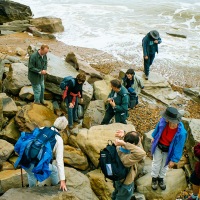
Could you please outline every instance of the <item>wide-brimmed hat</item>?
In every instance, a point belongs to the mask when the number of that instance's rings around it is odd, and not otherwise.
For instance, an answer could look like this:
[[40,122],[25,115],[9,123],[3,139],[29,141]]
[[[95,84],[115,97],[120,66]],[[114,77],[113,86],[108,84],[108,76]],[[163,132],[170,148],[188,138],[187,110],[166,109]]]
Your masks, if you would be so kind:
[[157,40],[159,37],[159,32],[155,30],[151,30],[153,31],[150,31],[150,34],[153,38]]
[[176,108],[172,107],[168,107],[164,112],[161,112],[162,117],[171,122],[174,123],[178,124],[181,120],[181,115]]

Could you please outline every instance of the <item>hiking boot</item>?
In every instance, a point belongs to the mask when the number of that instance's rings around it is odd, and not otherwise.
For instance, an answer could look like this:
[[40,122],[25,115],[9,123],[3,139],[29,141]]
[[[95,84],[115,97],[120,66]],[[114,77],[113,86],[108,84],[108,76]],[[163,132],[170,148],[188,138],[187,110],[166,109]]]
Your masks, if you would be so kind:
[[79,119],[75,119],[74,122],[80,123],[80,120]]
[[70,129],[73,129],[73,125],[68,125],[69,130]]
[[34,104],[41,105],[43,105],[39,102],[34,102]]
[[145,76],[145,79],[148,80],[148,76]]
[[166,189],[166,185],[163,178],[158,178],[158,184],[161,189],[164,190]]
[[47,102],[46,104],[45,101],[42,101],[41,104],[45,106],[48,106]]
[[157,178],[152,177],[152,181],[151,186],[153,190],[157,190],[158,185]]

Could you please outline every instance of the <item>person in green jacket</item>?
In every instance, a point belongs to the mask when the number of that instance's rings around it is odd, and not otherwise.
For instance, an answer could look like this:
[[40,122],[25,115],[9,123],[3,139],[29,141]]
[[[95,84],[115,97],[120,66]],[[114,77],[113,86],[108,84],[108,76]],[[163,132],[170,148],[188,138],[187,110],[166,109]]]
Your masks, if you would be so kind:
[[108,97],[107,101],[108,103],[105,115],[101,123],[102,125],[105,124],[109,124],[113,116],[115,116],[115,121],[116,123],[120,123],[127,124],[126,121],[126,120],[128,116],[128,109],[129,97],[127,89],[123,86],[122,86],[120,81],[117,79],[115,79],[110,81],[112,90]]
[[47,54],[49,50],[49,46],[45,44],[43,44],[39,50],[30,55],[28,66],[28,78],[30,81],[31,82],[34,94],[34,103],[46,105],[44,101],[44,88],[45,90],[44,81],[44,76],[47,72]]

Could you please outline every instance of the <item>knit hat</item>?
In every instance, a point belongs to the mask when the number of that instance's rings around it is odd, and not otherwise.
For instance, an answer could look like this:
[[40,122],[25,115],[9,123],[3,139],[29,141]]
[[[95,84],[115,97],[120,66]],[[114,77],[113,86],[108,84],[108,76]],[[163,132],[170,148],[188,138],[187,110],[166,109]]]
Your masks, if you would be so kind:
[[68,121],[65,116],[61,116],[63,117],[59,117],[55,120],[54,125],[54,127],[60,130],[62,130],[66,128],[68,124]]

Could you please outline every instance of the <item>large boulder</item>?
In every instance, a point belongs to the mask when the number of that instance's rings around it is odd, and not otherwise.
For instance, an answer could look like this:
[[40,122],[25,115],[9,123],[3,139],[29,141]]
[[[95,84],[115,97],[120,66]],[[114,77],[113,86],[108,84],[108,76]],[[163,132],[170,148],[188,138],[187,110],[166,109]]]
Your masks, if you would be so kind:
[[20,131],[25,131],[29,132],[33,130],[36,127],[52,126],[54,122],[57,117],[53,112],[52,110],[42,105],[38,105],[33,103],[22,107],[22,109],[18,111],[16,115],[15,120],[18,126]]
[[87,75],[89,75],[89,79],[88,82],[91,83],[95,82],[97,80],[101,80],[102,78],[101,74],[93,68],[82,58],[81,57],[81,56],[73,52],[70,52],[66,57],[65,61],[72,65],[77,71],[83,72]]
[[96,100],[103,100],[105,103],[107,99],[109,94],[111,91],[110,81],[114,79],[112,76],[108,75],[107,74],[104,78],[104,80],[102,80],[94,82],[94,96]]
[[19,20],[30,19],[28,18],[32,17],[32,12],[29,6],[24,5],[13,1],[3,0],[1,0],[0,3],[0,24],[11,21],[15,20]]
[[64,31],[64,25],[63,27],[62,22],[60,18],[58,18],[49,16],[47,17],[43,17],[35,18],[30,20],[30,24],[34,26],[38,29],[43,32],[47,32],[51,33],[60,32]]
[[84,115],[83,123],[83,127],[88,128],[88,129],[93,126],[96,125],[102,124],[100,123],[102,122],[105,112],[105,108],[104,101],[102,100],[96,100],[94,101],[90,101],[90,102]]
[[[7,170],[0,172],[0,193],[3,193],[12,188],[21,188],[22,186],[22,177],[23,175],[23,182],[24,186],[29,184],[27,179],[26,173],[23,169],[22,171],[22,175],[21,174],[21,170],[19,169],[16,170]],[[13,197],[13,199],[18,199],[15,197],[17,196]]]
[[13,63],[10,67],[6,77],[3,82],[3,85],[6,91],[9,92],[14,95],[18,95],[20,91],[20,89],[24,86],[31,85],[30,81],[28,79],[28,68],[22,63]]
[[76,141],[78,145],[84,153],[86,153],[94,165],[97,167],[99,162],[99,154],[101,149],[106,148],[104,147],[108,144],[108,140],[110,140],[114,141],[115,139],[115,132],[120,129],[124,130],[127,132],[135,130],[135,128],[133,125],[129,124],[113,123],[115,124],[105,125],[94,126],[89,129],[90,130],[84,129],[80,129],[80,130],[76,138]]
[[177,194],[186,189],[187,185],[187,183],[184,171],[182,170],[184,169],[174,169],[168,171],[166,177],[166,186],[167,184],[166,190],[162,191],[164,190],[159,189],[155,191],[151,189],[151,183],[152,177],[151,179],[151,174],[149,173],[136,180],[137,190],[140,193],[144,194],[147,200],[158,199],[163,199],[163,197],[168,197],[164,199],[171,200],[177,199],[176,198]]
[[6,116],[10,117],[14,116],[17,112],[18,110],[16,105],[12,98],[8,97],[5,93],[0,93],[0,98],[3,103],[3,115]]
[[200,103],[200,87],[195,87],[197,88],[184,88],[183,91],[188,95],[195,101]]
[[87,158],[84,154],[80,149],[77,149],[68,145],[65,145],[64,148],[64,163],[73,167],[81,170],[85,170],[87,169],[89,165],[88,164]]
[[194,155],[193,148],[190,147],[193,147],[198,143],[200,142],[200,137],[199,133],[200,127],[200,119],[193,119],[183,118],[183,122],[186,129],[188,133],[188,138],[186,142],[186,148],[188,153],[189,159],[192,169],[194,169],[195,163],[197,161],[198,161],[196,157]]
[[5,128],[5,129],[0,132],[0,138],[5,139],[5,140],[11,142],[9,143],[15,144],[18,139],[20,135],[20,131],[19,131],[17,126],[16,125],[14,118],[13,118],[9,121],[8,125]]
[[89,178],[92,189],[95,193],[99,199],[103,200],[107,200],[111,199],[111,195],[114,190],[113,183],[113,182],[109,180],[105,181],[105,178],[103,173],[98,169],[95,170],[88,172],[87,175]]
[[9,157],[13,151],[14,150],[14,146],[8,142],[4,140],[0,139],[0,160],[2,160],[6,161]]

